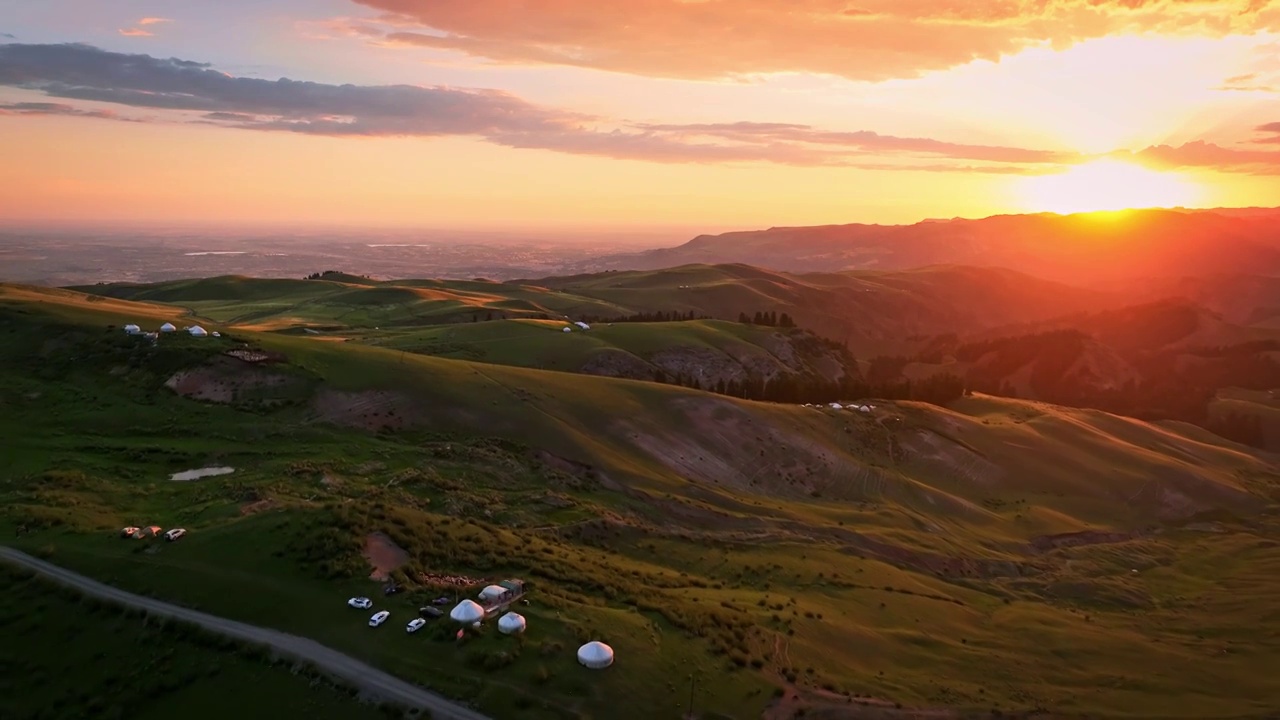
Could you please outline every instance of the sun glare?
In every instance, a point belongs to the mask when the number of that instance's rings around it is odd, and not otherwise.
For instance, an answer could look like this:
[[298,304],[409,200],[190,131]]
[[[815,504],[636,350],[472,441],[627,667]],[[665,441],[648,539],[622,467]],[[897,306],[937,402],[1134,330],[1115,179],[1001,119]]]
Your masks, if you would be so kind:
[[1030,177],[1020,180],[1018,189],[1023,206],[1030,211],[1066,214],[1086,212],[1194,205],[1202,191],[1198,185],[1175,174],[1160,172],[1129,163],[1107,160],[1100,160],[1072,167],[1062,173]]

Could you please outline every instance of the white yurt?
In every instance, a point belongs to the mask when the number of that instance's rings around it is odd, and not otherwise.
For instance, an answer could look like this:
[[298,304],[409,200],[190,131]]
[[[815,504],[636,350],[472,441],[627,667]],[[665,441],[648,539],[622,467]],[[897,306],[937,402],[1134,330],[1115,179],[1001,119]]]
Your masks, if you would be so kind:
[[572,328],[570,327],[564,327],[563,330],[564,333],[568,333],[572,332]]
[[467,599],[461,602],[449,613],[452,620],[462,623],[474,623],[483,619],[485,615],[484,609],[478,604],[471,600]]
[[514,634],[523,632],[526,627],[526,620],[522,615],[513,612],[509,612],[499,618],[498,625],[500,632],[507,634]]
[[220,333],[217,331],[215,331],[211,333],[212,337],[221,337]]
[[485,601],[494,600],[499,600],[508,592],[506,588],[498,585],[489,585],[478,594],[478,598]]
[[123,329],[126,333],[131,334],[138,334],[142,331],[139,325],[133,324],[126,324]]
[[590,327],[587,323],[580,321],[574,323],[580,328],[585,331],[590,329]]
[[197,325],[192,327],[188,329],[189,334],[196,337],[204,337],[208,335],[208,332],[202,327]]
[[166,322],[159,328],[160,332],[173,332],[178,329],[171,323]]
[[591,641],[581,646],[577,652],[578,661],[587,668],[596,669],[602,669],[612,665],[614,658],[614,652],[609,645],[596,641]]

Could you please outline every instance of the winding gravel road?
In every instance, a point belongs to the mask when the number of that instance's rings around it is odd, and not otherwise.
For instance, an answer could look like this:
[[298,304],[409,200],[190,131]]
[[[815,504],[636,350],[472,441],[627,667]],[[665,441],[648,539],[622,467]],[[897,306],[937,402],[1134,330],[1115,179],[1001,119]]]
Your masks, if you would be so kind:
[[429,711],[433,720],[490,720],[487,716],[460,706],[437,694],[394,677],[365,663],[312,640],[211,615],[132,593],[110,586],[44,561],[12,548],[0,546],[0,560],[25,567],[53,580],[87,594],[128,606],[142,609],[151,614],[193,623],[222,635],[270,647],[278,653],[291,658],[310,662],[326,673],[382,700]]

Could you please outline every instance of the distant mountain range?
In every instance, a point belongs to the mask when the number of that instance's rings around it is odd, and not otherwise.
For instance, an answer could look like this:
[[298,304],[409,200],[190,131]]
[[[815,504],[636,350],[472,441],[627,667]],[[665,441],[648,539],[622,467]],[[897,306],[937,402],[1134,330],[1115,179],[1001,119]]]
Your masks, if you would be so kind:
[[1005,215],[976,220],[931,220],[909,225],[872,225],[862,224],[792,227],[697,236],[681,246],[603,257],[582,265],[593,270],[649,270],[691,264],[739,263],[789,272],[860,270],[898,270],[934,265],[1000,266],[1046,279],[1078,285],[1101,285],[1134,278],[1246,273],[1269,275],[1280,273],[1280,210],[1259,208],[1209,210],[1149,210],[1071,215]]

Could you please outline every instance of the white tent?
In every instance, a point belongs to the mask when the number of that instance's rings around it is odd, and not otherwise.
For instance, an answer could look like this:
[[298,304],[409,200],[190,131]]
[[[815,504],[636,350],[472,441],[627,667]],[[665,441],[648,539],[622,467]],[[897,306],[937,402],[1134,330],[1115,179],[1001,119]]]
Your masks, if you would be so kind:
[[188,329],[189,334],[196,337],[203,337],[208,335],[208,332],[202,327],[197,325],[192,327]]
[[126,324],[123,329],[126,333],[131,334],[138,334],[141,332],[141,328],[135,324]]
[[173,332],[178,329],[171,323],[166,322],[159,328],[160,332]]
[[505,588],[498,585],[490,585],[486,587],[479,593],[478,598],[482,600],[496,600],[501,598],[509,591]]
[[589,330],[590,326],[586,323],[581,321],[578,321],[574,323],[583,330]]
[[466,599],[459,603],[450,613],[450,617],[455,621],[462,623],[472,623],[477,622],[484,618],[485,612],[483,608],[472,600]]
[[507,634],[513,634],[523,632],[526,627],[526,619],[521,615],[513,612],[509,612],[499,618],[498,625],[500,632]]
[[863,405],[859,407],[859,410],[864,413],[868,413],[872,410],[871,409],[868,405]]
[[220,333],[217,331],[215,331],[211,333],[212,336],[216,338],[217,337],[221,337]]
[[831,409],[840,410],[844,408],[838,403],[830,403],[830,407]]
[[579,663],[591,669],[602,669],[612,665],[614,658],[614,653],[611,647],[606,644],[596,641],[592,641],[580,646],[577,655]]
[[572,332],[572,328],[570,327],[564,327],[563,330],[563,332],[568,333]]

